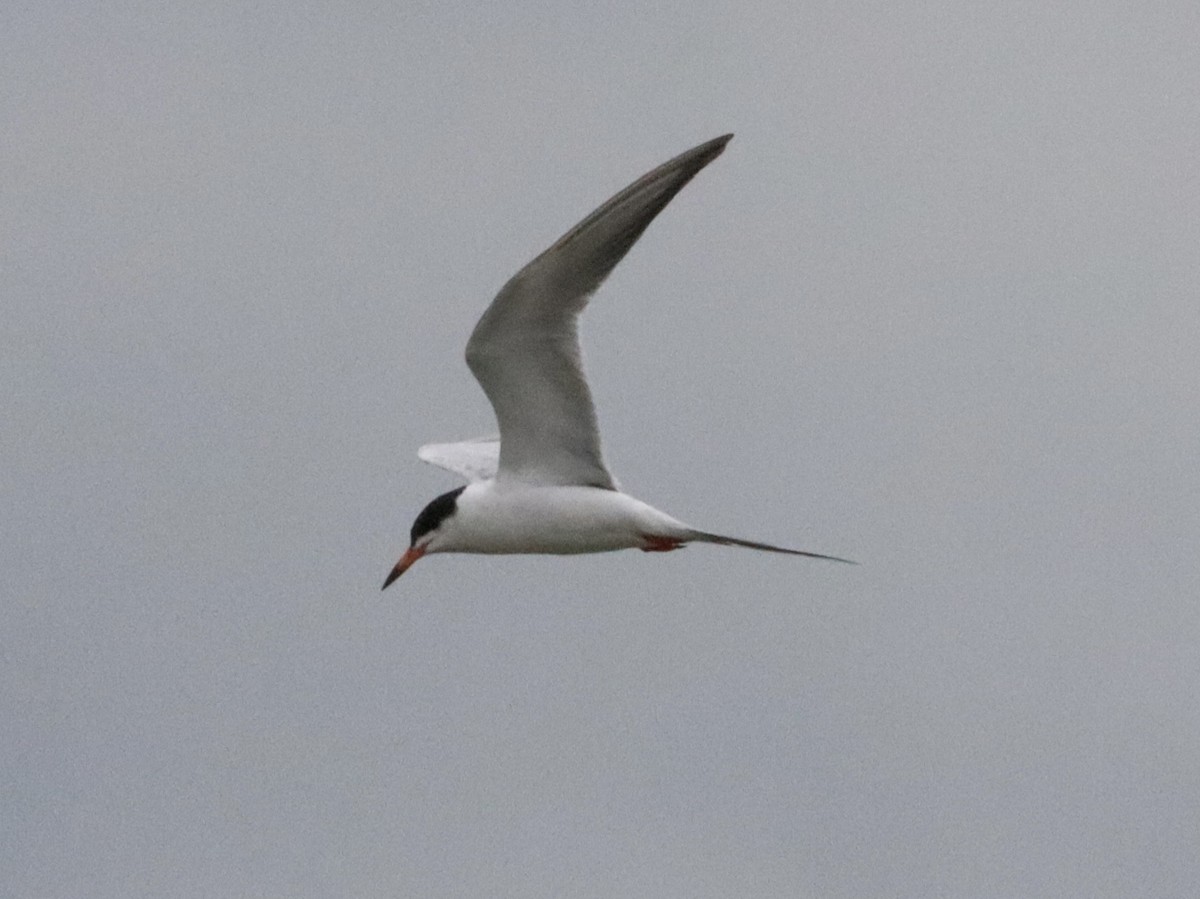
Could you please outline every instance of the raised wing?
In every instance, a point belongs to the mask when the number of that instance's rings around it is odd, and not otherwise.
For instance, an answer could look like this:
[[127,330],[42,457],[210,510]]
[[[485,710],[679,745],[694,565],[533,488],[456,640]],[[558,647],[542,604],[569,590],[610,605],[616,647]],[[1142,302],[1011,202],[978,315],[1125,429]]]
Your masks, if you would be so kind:
[[499,438],[495,436],[488,436],[460,442],[429,444],[419,447],[418,458],[428,463],[455,473],[463,477],[470,483],[496,477],[500,452]]
[[493,405],[501,433],[499,477],[546,485],[587,485],[615,489],[615,482],[603,462],[595,410],[582,367],[577,326],[578,317],[590,297],[670,200],[704,167],[719,155],[733,135],[726,135],[707,142],[661,165],[610,199],[520,271],[502,289],[474,329],[466,350],[466,361]]

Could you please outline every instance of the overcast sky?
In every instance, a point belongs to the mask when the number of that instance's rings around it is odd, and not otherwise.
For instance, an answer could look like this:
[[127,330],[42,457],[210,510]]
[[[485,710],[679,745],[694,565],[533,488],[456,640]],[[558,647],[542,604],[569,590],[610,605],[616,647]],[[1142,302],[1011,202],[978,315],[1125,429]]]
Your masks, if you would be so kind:
[[[1200,8],[1194,3],[689,3],[92,4],[7,1],[0,12],[0,784],[0,893],[17,897],[412,896],[1193,897],[1200,878]],[[468,331],[502,282],[614,191],[681,150],[729,130],[737,137],[653,225],[588,310],[583,337],[610,463],[628,491],[702,528],[859,559],[858,568],[718,547],[571,558],[439,556],[379,594],[420,507],[456,481],[414,458],[420,443],[492,432],[491,410],[461,360]]]

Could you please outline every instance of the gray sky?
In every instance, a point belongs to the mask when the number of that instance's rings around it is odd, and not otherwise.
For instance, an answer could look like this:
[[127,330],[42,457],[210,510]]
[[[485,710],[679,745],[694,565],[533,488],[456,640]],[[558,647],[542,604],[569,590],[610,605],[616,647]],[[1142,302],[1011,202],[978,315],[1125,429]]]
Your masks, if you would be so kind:
[[[0,487],[1,894],[38,897],[221,896],[1192,896],[1200,876],[1200,428],[1196,427],[1200,365],[1200,8],[1193,4],[930,3],[899,4],[298,4],[6,3],[0,17]],[[454,480],[414,459],[418,444],[490,432],[491,412],[460,358],[469,328],[507,277],[616,189],[676,153],[727,130],[738,137],[656,222],[589,309],[583,334],[610,462],[629,491],[701,527],[860,559],[856,568],[712,547],[563,559],[438,556],[378,593],[420,507]]]

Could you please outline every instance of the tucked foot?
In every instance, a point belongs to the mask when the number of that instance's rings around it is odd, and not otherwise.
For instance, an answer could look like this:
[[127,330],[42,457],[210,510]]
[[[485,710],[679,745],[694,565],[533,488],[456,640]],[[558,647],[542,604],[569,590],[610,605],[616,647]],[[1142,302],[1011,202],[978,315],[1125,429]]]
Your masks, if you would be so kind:
[[679,549],[685,546],[685,542],[674,538],[642,534],[643,544],[640,548],[645,552],[667,552]]

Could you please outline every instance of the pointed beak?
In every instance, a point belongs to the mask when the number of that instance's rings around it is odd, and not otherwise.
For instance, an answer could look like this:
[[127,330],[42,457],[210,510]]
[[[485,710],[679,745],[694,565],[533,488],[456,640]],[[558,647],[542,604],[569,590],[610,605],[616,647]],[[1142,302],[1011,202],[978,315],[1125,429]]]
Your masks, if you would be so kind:
[[427,553],[425,547],[418,547],[414,546],[409,548],[400,559],[386,579],[383,585],[384,590],[403,574],[413,564],[419,559]]

